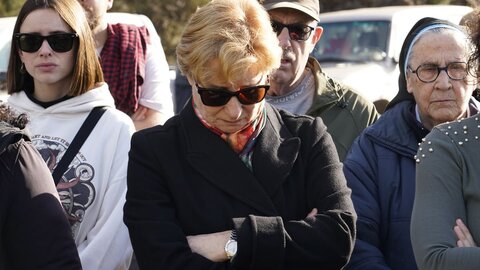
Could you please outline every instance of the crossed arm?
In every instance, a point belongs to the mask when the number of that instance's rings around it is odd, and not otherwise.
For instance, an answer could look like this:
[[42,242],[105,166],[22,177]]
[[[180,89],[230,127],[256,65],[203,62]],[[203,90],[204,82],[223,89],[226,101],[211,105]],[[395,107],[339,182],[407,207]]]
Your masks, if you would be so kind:
[[[187,240],[192,252],[196,253],[214,262],[223,262],[228,260],[228,259],[224,250],[225,245],[229,239],[232,231],[228,230],[229,231],[218,232],[209,234],[205,234],[197,235],[187,236]],[[307,216],[306,218],[314,218],[318,211],[315,207]]]

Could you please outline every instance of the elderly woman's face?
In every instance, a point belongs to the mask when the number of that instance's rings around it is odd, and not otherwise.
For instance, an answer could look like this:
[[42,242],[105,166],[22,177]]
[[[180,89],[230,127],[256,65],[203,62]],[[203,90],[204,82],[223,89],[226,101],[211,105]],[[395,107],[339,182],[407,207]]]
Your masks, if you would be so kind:
[[[415,71],[421,65],[437,66],[441,68],[455,62],[468,62],[468,56],[466,49],[465,39],[449,31],[441,33],[427,33],[422,36],[412,49],[413,53],[409,64],[410,70],[407,71],[407,88],[409,93],[412,93],[418,106],[421,120],[424,126],[429,129],[438,124],[458,119],[464,117],[468,106],[468,102],[475,87],[473,78],[469,75],[463,80],[452,80],[444,70],[439,73],[438,78],[432,82],[422,82],[411,70]],[[449,70],[451,76],[455,72]]]
[[[201,83],[191,81],[192,87],[192,96],[197,108],[206,122],[226,133],[233,133],[238,131],[253,121],[258,116],[260,111],[264,106],[264,100],[258,103],[251,105],[245,105],[239,102],[238,97],[231,97],[225,105],[219,106],[208,106],[203,103],[200,96],[197,91],[196,83],[201,87],[206,88],[225,88],[232,92],[235,92],[246,87],[266,84],[267,78],[264,74],[254,74],[247,72],[238,80],[232,83],[226,82],[221,78],[213,76],[210,81]],[[217,61],[212,61],[211,70],[213,74],[221,74],[217,71],[219,66]]]

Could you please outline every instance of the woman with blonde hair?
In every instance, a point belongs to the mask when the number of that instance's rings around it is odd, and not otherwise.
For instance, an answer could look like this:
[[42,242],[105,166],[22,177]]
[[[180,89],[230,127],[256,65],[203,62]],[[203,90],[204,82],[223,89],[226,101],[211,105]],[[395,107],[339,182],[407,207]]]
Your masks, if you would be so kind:
[[348,189],[334,144],[321,119],[294,115],[276,109],[265,103],[264,98],[269,87],[268,74],[280,65],[281,51],[266,12],[256,0],[214,0],[197,10],[186,26],[177,49],[178,65],[192,86],[192,99],[186,107],[164,125],[137,132],[133,135],[128,172],[128,190],[124,214],[140,269],[319,269],[340,269],[346,264],[353,247],[355,216]]

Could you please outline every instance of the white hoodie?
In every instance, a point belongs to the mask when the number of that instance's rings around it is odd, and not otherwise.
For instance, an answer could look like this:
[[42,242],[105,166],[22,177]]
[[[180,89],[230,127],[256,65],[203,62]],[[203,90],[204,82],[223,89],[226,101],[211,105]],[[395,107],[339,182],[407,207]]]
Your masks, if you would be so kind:
[[104,269],[108,270],[119,269],[128,269],[132,254],[132,250],[127,229],[123,222],[123,207],[125,199],[128,156],[130,145],[130,139],[135,129],[131,120],[128,116],[115,108],[113,99],[106,84],[85,93],[45,108],[31,101],[23,91],[11,95],[8,100],[9,105],[19,112],[27,113],[30,119],[28,128],[33,143],[44,159],[51,170],[55,168],[82,124],[92,109],[97,106],[108,106],[107,110],[98,122],[66,171],[57,187],[62,203],[70,220],[72,230],[79,253],[83,268],[87,270]]

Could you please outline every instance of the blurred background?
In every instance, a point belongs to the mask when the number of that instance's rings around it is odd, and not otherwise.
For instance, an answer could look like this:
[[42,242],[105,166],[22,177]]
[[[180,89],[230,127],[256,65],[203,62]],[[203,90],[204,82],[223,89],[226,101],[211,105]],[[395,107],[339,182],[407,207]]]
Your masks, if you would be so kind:
[[[152,20],[161,38],[162,42],[168,61],[171,66],[175,65],[175,47],[185,24],[191,14],[195,11],[197,7],[206,3],[210,0],[114,0],[112,11],[138,13],[146,15]],[[338,0],[320,0],[321,8],[321,13],[325,12],[332,11],[365,7],[372,7],[398,5],[444,4],[465,5],[475,7],[480,4],[480,0],[356,0],[352,1]],[[24,0],[0,0],[0,17],[12,16],[16,16]]]

